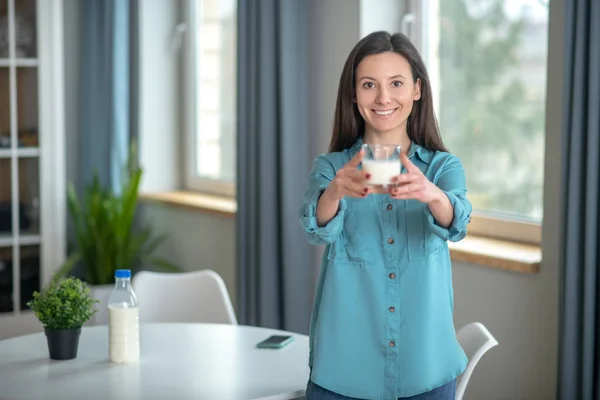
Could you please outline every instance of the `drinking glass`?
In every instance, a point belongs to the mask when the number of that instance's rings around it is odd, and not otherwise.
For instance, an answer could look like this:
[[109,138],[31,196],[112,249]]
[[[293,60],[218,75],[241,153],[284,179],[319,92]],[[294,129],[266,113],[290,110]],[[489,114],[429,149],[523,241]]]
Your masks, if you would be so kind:
[[401,163],[400,159],[401,149],[401,145],[367,144],[363,145],[364,154],[362,162],[362,169],[372,176],[366,183],[373,185],[381,185],[386,186],[392,184],[391,179],[401,173]]

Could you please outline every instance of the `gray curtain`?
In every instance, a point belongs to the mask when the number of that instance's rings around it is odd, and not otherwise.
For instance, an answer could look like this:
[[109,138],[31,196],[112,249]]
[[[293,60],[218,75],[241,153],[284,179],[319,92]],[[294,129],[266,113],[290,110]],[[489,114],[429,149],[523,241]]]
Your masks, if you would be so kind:
[[312,298],[311,278],[312,254],[299,226],[297,215],[309,169],[308,92],[307,36],[308,32],[308,0],[239,0],[238,5],[238,45],[237,198],[238,202],[237,225],[237,302],[240,322],[244,324],[286,329],[303,333],[308,331]]
[[122,170],[128,154],[132,122],[131,118],[133,107],[131,101],[131,39],[132,13],[130,0],[86,0],[83,4],[82,27],[81,98],[82,113],[80,147],[80,179],[79,186],[82,187],[89,182],[94,172],[98,173],[101,184],[109,186],[116,192],[120,191],[119,183]]
[[[81,6],[81,59],[79,64],[81,80],[79,96],[81,109],[81,115],[79,129],[79,152],[76,163],[78,172],[73,183],[80,195],[86,185],[90,183],[94,173],[98,173],[101,184],[119,193],[121,189],[119,184],[121,171],[128,154],[130,141],[137,129],[136,81],[130,78],[136,74],[137,47],[136,40],[137,0],[84,0]],[[69,214],[67,236],[70,245],[75,241],[75,231]],[[74,275],[83,277],[82,266],[80,263],[73,271]]]
[[560,229],[562,234],[561,287],[561,312],[558,399],[577,400],[600,399],[600,259],[599,255],[600,229],[599,213],[600,175],[600,2],[596,0],[566,1],[565,40],[565,86],[563,140],[564,177],[563,182],[564,205]]

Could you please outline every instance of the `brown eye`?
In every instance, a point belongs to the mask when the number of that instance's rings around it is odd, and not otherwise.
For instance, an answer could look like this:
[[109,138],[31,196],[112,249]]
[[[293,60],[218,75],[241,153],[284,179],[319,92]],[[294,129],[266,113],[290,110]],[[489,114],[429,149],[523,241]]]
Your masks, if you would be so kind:
[[364,88],[369,89],[374,87],[374,84],[371,82],[365,82],[363,85]]
[[393,81],[392,84],[392,86],[397,88],[402,86],[402,82],[400,81]]

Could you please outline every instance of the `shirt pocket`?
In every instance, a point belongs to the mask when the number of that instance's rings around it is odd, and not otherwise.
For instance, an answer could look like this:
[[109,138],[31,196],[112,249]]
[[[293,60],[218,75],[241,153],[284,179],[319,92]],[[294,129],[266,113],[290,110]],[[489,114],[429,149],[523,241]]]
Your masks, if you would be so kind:
[[356,265],[365,265],[372,258],[372,252],[377,250],[375,243],[377,237],[379,237],[378,230],[378,216],[374,208],[373,200],[369,198],[346,198],[347,206],[344,219],[344,224],[342,232],[338,238],[330,247],[328,257],[329,260],[335,263],[351,264]]
[[426,204],[420,202],[416,200],[406,200],[405,204],[406,218],[406,226],[407,250],[409,260],[421,260],[429,257],[443,248],[443,240],[433,233],[428,227]]

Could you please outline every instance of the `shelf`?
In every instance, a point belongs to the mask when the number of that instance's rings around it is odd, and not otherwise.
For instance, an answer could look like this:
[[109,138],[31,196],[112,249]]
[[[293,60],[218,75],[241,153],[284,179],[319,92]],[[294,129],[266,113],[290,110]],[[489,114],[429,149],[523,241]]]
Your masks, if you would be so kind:
[[[22,246],[23,245],[35,245],[41,243],[41,238],[38,232],[34,232],[36,233],[21,232],[21,234],[18,238],[18,245]],[[9,247],[13,245],[13,238],[12,234],[8,233],[0,233],[0,247]]]
[[[40,153],[39,148],[33,147],[21,147],[23,148],[18,148],[16,153],[18,158],[27,158],[38,157]],[[11,157],[11,149],[0,149],[0,159],[5,159]]]
[[[0,270],[3,266],[5,274],[0,276],[0,284],[6,286],[7,281],[11,287],[10,292],[0,290],[0,311],[7,309],[7,316],[18,315],[25,301],[42,281],[50,278],[55,268],[63,262],[66,245],[66,178],[64,173],[66,156],[64,143],[65,121],[65,101],[64,84],[70,77],[64,75],[64,35],[62,1],[38,0],[0,0],[0,20],[4,17],[4,24],[0,22],[0,31],[4,29],[8,20],[12,30],[8,42],[0,43],[0,224]],[[51,231],[40,230],[44,226],[56,227]],[[0,41],[7,38],[0,32]]]
[[12,60],[13,59],[0,58],[0,67],[8,67],[12,66],[19,67],[37,67],[38,65],[38,60],[36,59],[27,59],[29,58]]

